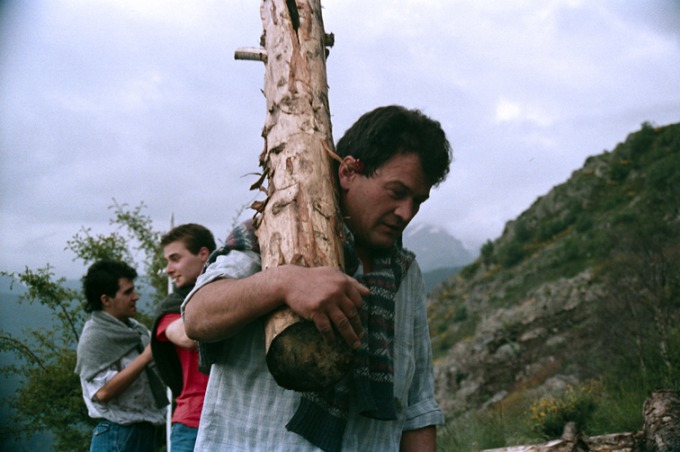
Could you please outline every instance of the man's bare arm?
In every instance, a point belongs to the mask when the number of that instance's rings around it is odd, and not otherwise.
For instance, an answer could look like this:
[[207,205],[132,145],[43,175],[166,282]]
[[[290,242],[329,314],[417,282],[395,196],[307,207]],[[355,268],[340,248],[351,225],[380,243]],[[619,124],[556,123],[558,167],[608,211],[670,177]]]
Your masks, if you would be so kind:
[[435,452],[436,448],[436,426],[429,426],[417,430],[403,431],[400,446],[400,452]]
[[142,353],[136,358],[126,367],[119,372],[110,380],[106,384],[100,388],[94,396],[95,399],[102,403],[106,403],[126,390],[141,373],[148,364],[153,360],[150,347],[148,344]]
[[179,318],[170,323],[165,330],[165,335],[169,341],[178,346],[187,349],[192,349],[196,348],[196,342],[188,337],[185,330],[184,325],[183,319]]
[[185,307],[184,319],[187,335],[192,339],[208,342],[220,340],[236,334],[243,326],[283,305],[287,305],[302,317],[313,321],[326,340],[334,340],[334,327],[349,346],[358,347],[362,331],[359,315],[359,310],[363,304],[363,299],[369,292],[367,288],[337,269],[330,267],[307,268],[293,265],[285,265],[266,270],[245,278],[216,280],[202,287],[194,294]]

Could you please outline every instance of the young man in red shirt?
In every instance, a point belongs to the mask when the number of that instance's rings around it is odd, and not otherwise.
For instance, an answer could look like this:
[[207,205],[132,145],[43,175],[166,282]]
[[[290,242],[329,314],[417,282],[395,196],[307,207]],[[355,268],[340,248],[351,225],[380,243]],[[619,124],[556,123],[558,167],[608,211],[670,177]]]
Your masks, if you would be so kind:
[[172,417],[171,446],[173,452],[193,451],[198,429],[208,379],[208,375],[199,371],[198,365],[199,355],[196,342],[187,337],[180,313],[181,303],[194,286],[210,254],[216,247],[212,233],[202,225],[190,223],[175,227],[161,238],[161,244],[166,262],[166,272],[173,280],[174,290],[160,306],[160,311],[152,330],[152,352],[160,374],[164,381],[172,390],[175,403]]

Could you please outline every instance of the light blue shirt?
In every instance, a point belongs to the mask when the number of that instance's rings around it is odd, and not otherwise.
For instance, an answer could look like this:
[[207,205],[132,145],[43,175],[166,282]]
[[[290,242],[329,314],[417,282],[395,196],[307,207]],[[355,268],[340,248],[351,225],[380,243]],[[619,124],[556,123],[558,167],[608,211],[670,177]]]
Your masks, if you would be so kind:
[[[319,451],[316,447],[300,436],[287,430],[285,426],[295,412],[300,400],[300,393],[282,388],[275,382],[266,365],[263,320],[258,320],[251,323],[235,336],[225,342],[221,356],[211,369],[195,450],[202,451]],[[398,419],[389,421],[372,419],[358,414],[351,403],[349,415],[343,439],[343,451],[397,451],[403,431],[443,424],[444,418],[434,398],[434,384],[431,347],[426,317],[426,296],[421,271],[415,261],[402,281],[395,300],[394,387]],[[197,289],[215,280],[225,278],[241,278],[260,271],[260,256],[252,252],[231,251],[228,255],[219,257],[199,278],[194,289],[187,297],[182,307],[182,312]]]

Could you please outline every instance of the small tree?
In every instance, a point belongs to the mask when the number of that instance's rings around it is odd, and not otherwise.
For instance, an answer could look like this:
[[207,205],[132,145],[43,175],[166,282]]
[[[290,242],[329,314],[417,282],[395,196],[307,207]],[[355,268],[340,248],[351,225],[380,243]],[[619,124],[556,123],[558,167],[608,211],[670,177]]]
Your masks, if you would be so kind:
[[[608,333],[608,340],[603,342],[604,350],[608,357],[618,357],[629,375],[636,368],[646,384],[652,387],[659,384],[672,388],[680,379],[678,372],[678,345],[676,336],[680,303],[680,246],[676,243],[680,229],[677,225],[655,222],[651,224],[629,224],[618,234],[618,244],[608,262],[606,279],[608,291],[597,306],[596,314],[599,320],[595,327]],[[615,324],[611,322],[612,317],[618,320]]]
[[[50,329],[28,329],[20,338],[0,330],[0,352],[12,353],[17,359],[14,364],[7,364],[0,367],[1,374],[19,377],[20,387],[12,396],[0,402],[9,406],[13,411],[11,418],[0,427],[0,437],[29,437],[39,431],[50,431],[54,437],[54,448],[58,450],[88,450],[93,421],[89,417],[83,400],[79,379],[74,372],[78,339],[86,318],[81,291],[67,288],[65,278],[56,278],[52,268],[48,263],[44,268],[33,270],[28,268],[20,273],[0,272],[4,276],[11,278],[12,282],[27,288],[19,298],[20,303],[39,303],[52,312],[54,326]],[[66,249],[72,251],[86,266],[102,258],[120,259],[134,265],[134,256],[141,254],[147,280],[156,302],[167,295],[167,281],[162,271],[164,265],[159,245],[160,233],[153,230],[151,219],[141,212],[145,207],[143,203],[131,210],[113,201],[114,216],[110,223],[116,229],[108,235],[91,235],[91,229],[83,227],[67,244]],[[151,317],[146,313],[139,319],[148,325]]]

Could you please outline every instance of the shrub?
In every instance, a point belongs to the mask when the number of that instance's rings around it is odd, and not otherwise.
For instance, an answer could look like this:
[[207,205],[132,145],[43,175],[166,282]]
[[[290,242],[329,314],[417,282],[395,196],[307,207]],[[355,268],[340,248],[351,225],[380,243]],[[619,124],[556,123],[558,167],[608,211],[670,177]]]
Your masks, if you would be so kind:
[[550,396],[544,397],[533,403],[530,408],[531,414],[529,423],[532,430],[549,438],[555,438],[562,435],[565,423],[572,421],[576,423],[581,430],[586,430],[596,406],[594,386],[586,385],[578,388],[570,387],[560,396],[556,397]]
[[468,315],[467,308],[465,305],[461,305],[456,308],[455,313],[453,318],[453,322],[455,323],[464,321],[468,319]]
[[494,245],[491,240],[487,240],[481,248],[480,252],[482,257],[482,260],[485,265],[489,265],[494,263],[493,255],[494,253]]
[[507,268],[511,267],[516,264],[520,262],[524,258],[526,253],[520,244],[516,242],[512,242],[507,245],[503,247],[499,250],[499,256],[498,260],[501,265]]
[[477,272],[479,269],[480,265],[479,261],[477,261],[471,264],[470,264],[463,268],[460,272],[461,276],[466,280],[470,280]]

